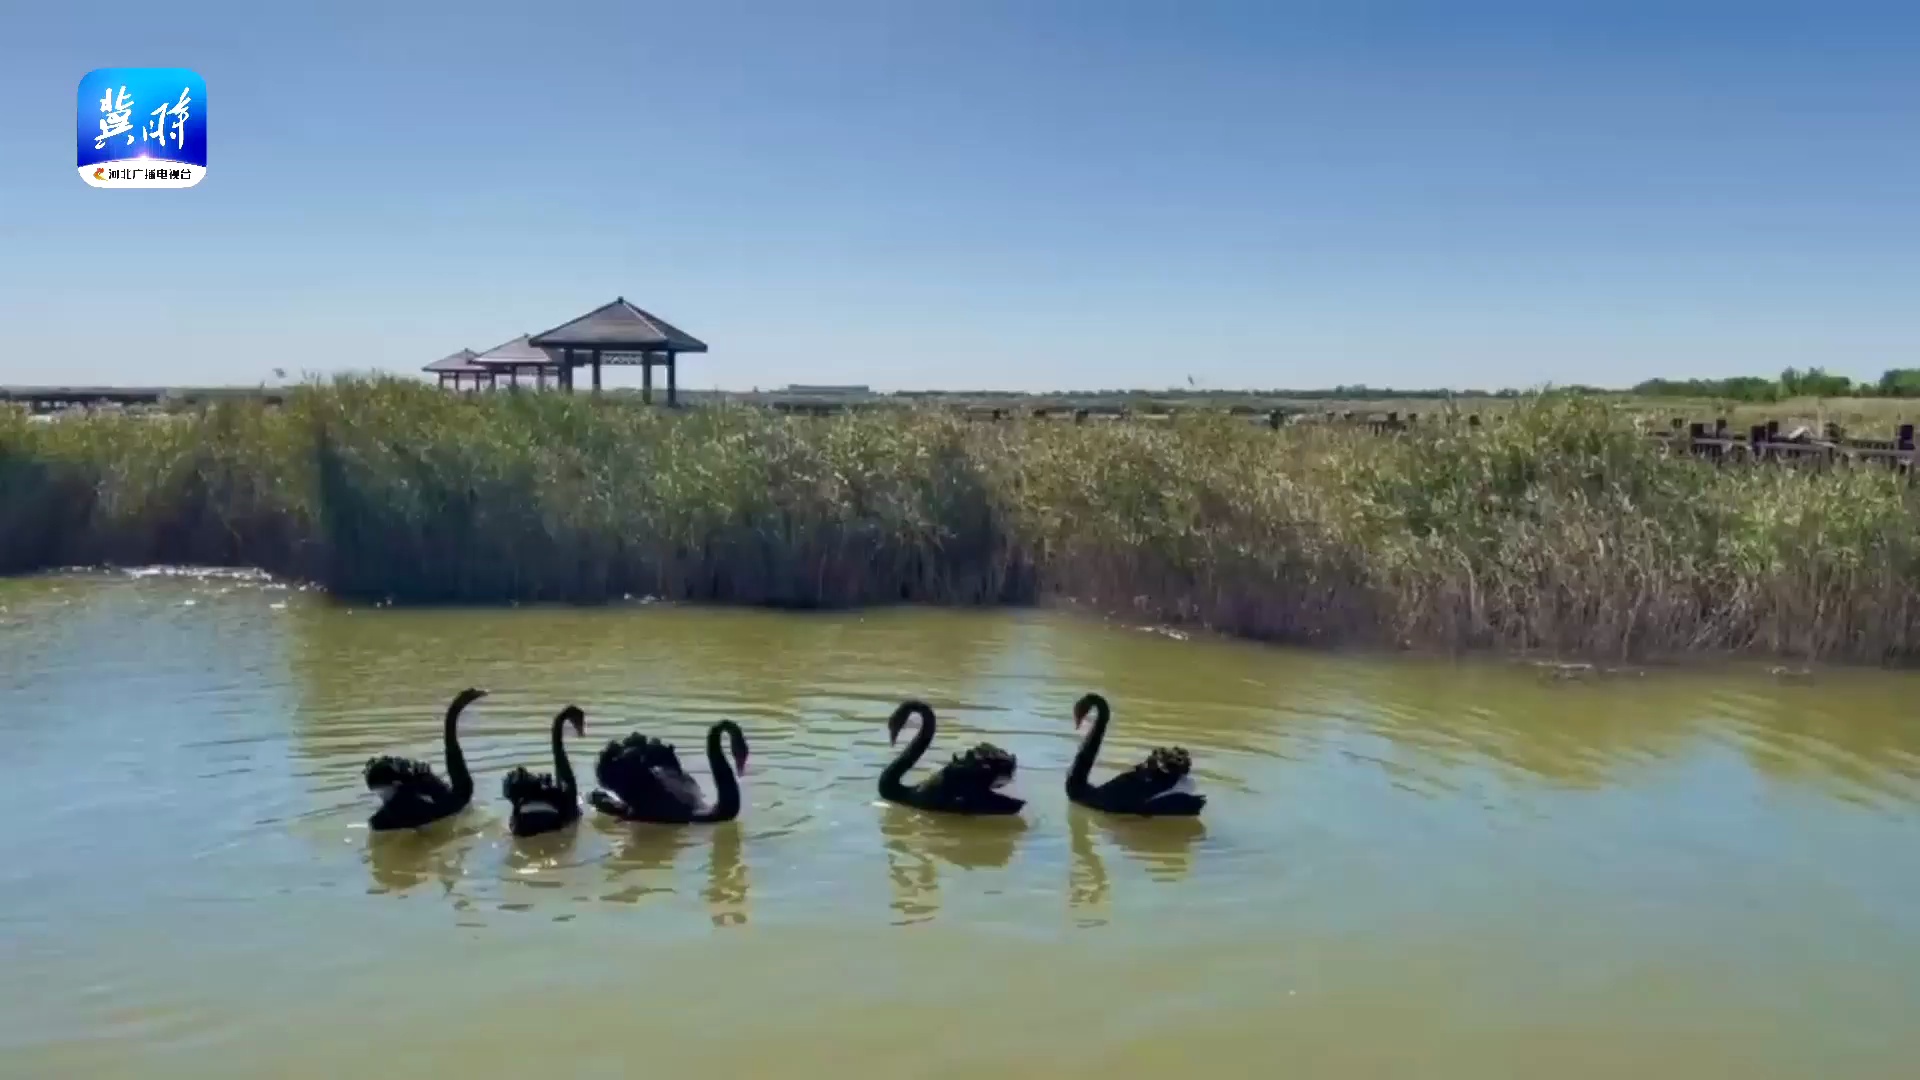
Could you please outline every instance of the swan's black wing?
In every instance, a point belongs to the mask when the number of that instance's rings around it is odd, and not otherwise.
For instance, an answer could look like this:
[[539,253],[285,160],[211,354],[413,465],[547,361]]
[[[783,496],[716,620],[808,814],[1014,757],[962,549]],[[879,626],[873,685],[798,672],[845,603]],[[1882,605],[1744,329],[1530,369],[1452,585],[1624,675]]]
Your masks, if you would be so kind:
[[387,790],[389,799],[404,798],[433,802],[451,798],[453,791],[447,782],[434,773],[430,765],[423,761],[390,755],[369,758],[363,773],[365,783],[369,790],[378,791]]
[[460,806],[450,785],[433,773],[431,767],[423,762],[389,755],[370,759],[365,766],[364,777],[367,787],[381,796],[381,805],[368,820],[369,827],[378,830],[420,827],[455,812]]
[[587,801],[590,806],[602,813],[623,820],[642,820],[633,808],[617,795],[601,788],[596,788],[589,793]]
[[949,762],[915,786],[926,804],[963,811],[1008,810],[1017,809],[1024,805],[1024,801],[1000,793],[997,789],[1011,781],[1017,769],[1017,758],[1011,753],[990,743],[983,742],[963,752],[956,753]]
[[704,796],[696,779],[686,773],[680,764],[674,745],[633,732],[622,739],[608,742],[596,762],[595,775],[601,786],[611,791],[630,806],[637,806],[651,799],[665,798],[693,807],[702,805]]
[[683,772],[673,745],[636,732],[617,740],[609,740],[603,748],[596,763],[596,773],[631,763],[663,768],[673,772]]
[[1011,779],[1017,770],[1017,759],[1015,755],[990,743],[982,742],[957,754],[934,775],[945,783],[965,787],[981,787],[989,789],[1003,784]]
[[1118,806],[1144,808],[1156,800],[1184,793],[1191,798],[1204,798],[1191,794],[1191,757],[1185,749],[1177,746],[1157,748],[1131,769],[1117,775],[1098,786],[1097,791],[1103,801]]
[[604,790],[593,791],[587,800],[596,810],[622,820],[661,823],[685,822],[705,804],[697,783],[681,769],[673,745],[636,733],[606,744],[596,763],[595,776]]
[[557,805],[568,800],[567,792],[550,773],[535,773],[523,766],[512,769],[502,780],[502,797],[517,809],[530,803],[545,803]]
[[683,802],[671,795],[665,787],[657,786],[649,790],[628,792],[624,795],[596,788],[588,795],[588,804],[602,813],[624,821],[659,824],[684,824],[695,820],[695,815],[705,808],[704,804]]
[[549,773],[534,773],[524,767],[516,767],[503,778],[502,793],[511,806],[510,830],[517,836],[528,836],[555,830],[578,818],[580,813],[578,803],[573,795]]

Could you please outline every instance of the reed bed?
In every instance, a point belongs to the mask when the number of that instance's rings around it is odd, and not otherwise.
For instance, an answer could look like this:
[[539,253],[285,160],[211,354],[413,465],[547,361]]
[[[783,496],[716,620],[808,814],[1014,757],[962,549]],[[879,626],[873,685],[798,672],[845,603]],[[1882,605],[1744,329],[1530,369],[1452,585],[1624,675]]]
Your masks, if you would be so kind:
[[1227,417],[1182,416],[1165,425],[977,424],[934,410],[791,417],[749,407],[667,410],[553,394],[458,396],[400,380],[345,380],[302,388],[279,410],[236,401],[160,421],[108,415],[46,423],[0,414],[0,573],[75,565],[181,563],[251,567],[315,582],[342,598],[402,602],[597,602],[629,596],[810,608],[898,603],[1024,604],[1057,598],[1135,617],[1278,642],[1448,650],[1493,649],[1608,659],[1725,651],[1882,663],[1920,655],[1920,491],[1887,468],[1741,469],[1665,454],[1618,411],[1580,397],[1526,399],[1498,426],[1438,425],[1389,437],[1317,424],[1272,431]]

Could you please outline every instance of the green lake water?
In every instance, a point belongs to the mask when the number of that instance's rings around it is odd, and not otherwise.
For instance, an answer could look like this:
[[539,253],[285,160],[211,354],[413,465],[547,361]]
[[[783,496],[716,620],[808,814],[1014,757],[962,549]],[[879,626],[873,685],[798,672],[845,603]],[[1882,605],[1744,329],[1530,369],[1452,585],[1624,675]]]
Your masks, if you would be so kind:
[[[1899,1077],[1920,1058],[1920,675],[1826,670],[1784,676],[1761,665],[1564,677],[1531,664],[1321,656],[1123,628],[1057,613],[902,611],[802,615],[635,604],[598,610],[348,608],[256,578],[156,573],[0,581],[0,1075],[29,1077],[451,1075],[839,1077],[1319,1077]],[[700,735],[718,717],[738,720],[753,744],[739,821],[673,829],[585,820],[559,837],[509,838],[499,777],[515,763],[550,769],[545,725],[569,701],[588,715],[572,759],[587,785],[600,743],[636,729],[670,738],[707,787]],[[1018,754],[1022,823],[941,819],[876,802],[889,708],[908,695],[931,701],[943,721],[931,761],[984,736]],[[1188,747],[1210,804],[1201,823],[1118,821],[1067,806],[1060,786],[1076,744],[1070,703],[1091,688],[1115,703],[1101,776],[1168,742]],[[391,751],[442,763],[438,723],[448,697],[469,684],[491,689],[462,724],[478,794],[465,814],[421,835],[369,837],[363,761]]]

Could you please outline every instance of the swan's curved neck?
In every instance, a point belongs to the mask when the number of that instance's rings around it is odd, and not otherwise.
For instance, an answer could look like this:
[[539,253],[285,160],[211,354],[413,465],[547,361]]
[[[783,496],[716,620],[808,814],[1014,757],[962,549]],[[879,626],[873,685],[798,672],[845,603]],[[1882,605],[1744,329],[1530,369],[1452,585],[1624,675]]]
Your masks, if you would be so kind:
[[566,752],[564,742],[564,731],[567,721],[564,712],[553,720],[551,736],[553,756],[555,760],[556,776],[560,786],[569,796],[577,796],[578,790],[576,779]]
[[450,705],[444,719],[444,750],[450,782],[456,800],[463,803],[470,800],[474,790],[473,778],[469,770],[457,737],[457,723],[466,703],[462,701]]
[[707,757],[716,788],[716,801],[712,807],[696,813],[695,819],[704,822],[728,821],[738,816],[741,804],[740,789],[735,772],[722,751],[722,735],[730,729],[737,733],[739,728],[730,721],[719,721],[710,727],[707,738]]
[[913,711],[919,720],[918,729],[910,742],[883,771],[880,780],[880,793],[884,798],[897,799],[905,795],[907,791],[903,782],[904,775],[915,765],[928,749],[935,738],[936,728],[935,715],[929,707]]
[[1067,780],[1067,790],[1070,795],[1080,794],[1091,790],[1089,777],[1103,741],[1110,718],[1109,708],[1105,700],[1097,700],[1093,705],[1094,718],[1073,761]]

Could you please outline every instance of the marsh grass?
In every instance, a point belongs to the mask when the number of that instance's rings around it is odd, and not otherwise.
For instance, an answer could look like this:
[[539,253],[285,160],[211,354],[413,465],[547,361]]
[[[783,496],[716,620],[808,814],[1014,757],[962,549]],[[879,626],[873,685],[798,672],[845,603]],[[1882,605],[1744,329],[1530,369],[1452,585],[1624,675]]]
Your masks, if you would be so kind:
[[1581,398],[1525,400],[1498,426],[1438,425],[1388,438],[1334,425],[1270,430],[1225,416],[1184,415],[1162,424],[975,423],[935,410],[792,417],[743,406],[668,411],[557,394],[458,396],[408,382],[350,380],[302,388],[278,411],[238,401],[167,419],[101,416],[44,423],[0,415],[0,571],[20,573],[64,565],[172,562],[248,566],[315,581],[341,597],[405,602],[600,601],[632,595],[803,608],[914,602],[997,605],[1060,597],[1115,613],[1280,642],[1441,649],[1495,649],[1614,659],[1723,650],[1886,663],[1920,654],[1920,499],[1902,476],[1881,468],[1738,468],[1666,456],[1619,410]]

